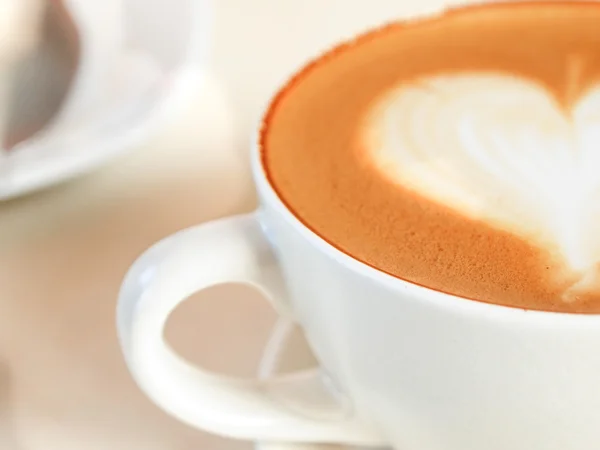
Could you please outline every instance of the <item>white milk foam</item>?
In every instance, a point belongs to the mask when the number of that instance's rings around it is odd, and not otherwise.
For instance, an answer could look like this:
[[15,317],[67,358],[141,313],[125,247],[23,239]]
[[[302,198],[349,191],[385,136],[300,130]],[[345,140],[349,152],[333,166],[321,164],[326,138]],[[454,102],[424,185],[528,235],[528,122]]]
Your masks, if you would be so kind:
[[500,73],[440,75],[395,87],[376,102],[365,123],[364,136],[373,163],[390,179],[471,218],[483,221],[521,237],[562,257],[581,279],[563,296],[565,301],[577,300],[577,292],[600,288],[600,86],[590,89],[567,114],[547,89],[535,81]]

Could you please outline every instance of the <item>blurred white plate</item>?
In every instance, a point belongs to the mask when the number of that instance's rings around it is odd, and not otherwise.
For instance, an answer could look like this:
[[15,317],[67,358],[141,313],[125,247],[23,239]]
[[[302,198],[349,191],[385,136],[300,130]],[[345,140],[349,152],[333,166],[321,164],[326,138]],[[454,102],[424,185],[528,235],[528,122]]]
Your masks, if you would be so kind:
[[[87,172],[125,151],[139,145],[158,127],[186,102],[188,91],[204,65],[208,54],[211,19],[210,0],[107,0],[99,3],[86,0],[63,0],[79,36],[76,60],[65,51],[51,46],[51,39],[41,39],[40,47],[22,67],[13,92],[19,106],[9,122],[18,130],[12,140],[19,143],[0,157],[0,200],[23,194]],[[57,32],[50,29],[45,31],[56,38]],[[30,133],[27,139],[20,139],[19,134]],[[51,117],[42,128],[37,124]]]

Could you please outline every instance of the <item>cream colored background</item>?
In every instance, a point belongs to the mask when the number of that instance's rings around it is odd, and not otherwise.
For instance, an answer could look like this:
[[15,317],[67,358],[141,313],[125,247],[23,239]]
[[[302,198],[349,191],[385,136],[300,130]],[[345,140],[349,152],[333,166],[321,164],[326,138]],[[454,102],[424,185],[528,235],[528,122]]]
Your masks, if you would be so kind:
[[[153,136],[147,144],[94,173],[35,195],[0,204],[0,447],[4,450],[68,450],[249,449],[249,444],[216,438],[178,424],[147,401],[132,382],[121,358],[114,327],[115,300],[122,276],[135,257],[151,243],[179,229],[213,218],[253,209],[255,200],[247,163],[250,136],[260,109],[279,81],[311,55],[348,33],[395,17],[437,7],[434,0],[381,0],[359,1],[337,0],[216,0],[213,54],[208,71],[199,77],[188,108]],[[185,355],[216,370],[251,376],[275,316],[256,294],[240,287],[221,287],[196,296],[206,301],[190,302],[177,311],[169,325],[168,336]]]

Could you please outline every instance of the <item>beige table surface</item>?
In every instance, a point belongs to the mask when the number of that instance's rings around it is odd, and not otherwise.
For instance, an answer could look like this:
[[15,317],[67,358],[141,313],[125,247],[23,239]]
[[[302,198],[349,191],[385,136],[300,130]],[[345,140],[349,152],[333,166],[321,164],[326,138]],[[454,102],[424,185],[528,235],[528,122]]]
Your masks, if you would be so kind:
[[[414,0],[415,4],[394,0],[349,1],[345,0],[216,0],[213,52],[209,67],[190,94],[190,104],[142,146],[92,174],[34,195],[0,204],[0,449],[5,450],[69,450],[248,449],[250,444],[216,438],[178,424],[144,398],[128,375],[119,351],[114,324],[115,299],[122,276],[135,257],[154,241],[184,227],[233,213],[252,210],[255,200],[246,157],[251,130],[265,101],[281,78],[310,55],[350,32],[386,19],[432,7],[423,0]],[[275,316],[259,297],[240,287],[222,287],[197,295],[205,301],[189,302],[174,314],[166,333],[181,353],[214,369],[241,375],[251,375]]]

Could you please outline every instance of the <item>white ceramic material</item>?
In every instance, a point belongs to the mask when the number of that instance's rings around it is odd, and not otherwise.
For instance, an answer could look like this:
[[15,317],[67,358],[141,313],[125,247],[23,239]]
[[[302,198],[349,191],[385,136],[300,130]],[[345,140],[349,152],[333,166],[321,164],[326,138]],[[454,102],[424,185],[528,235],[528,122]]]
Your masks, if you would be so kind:
[[0,199],[5,199],[34,190],[90,170],[129,148],[135,147],[185,102],[189,89],[206,59],[209,45],[211,19],[210,0],[109,0],[98,3],[85,0],[63,0],[75,24],[79,37],[79,60],[75,75],[66,98],[58,113],[45,128],[4,155],[0,169]]
[[[313,355],[300,328],[290,320],[280,319],[276,323],[264,348],[257,373],[259,379],[265,380],[298,370],[311,368],[318,364]],[[302,443],[258,442],[255,446],[256,450],[358,450],[361,448],[347,446],[311,443]]]
[[[254,213],[214,221],[178,233],[153,246],[132,266],[121,289],[118,310],[119,337],[131,372],[145,393],[170,414],[189,424],[219,434],[245,439],[285,442],[322,442],[373,446],[388,445],[404,450],[595,450],[600,440],[600,316],[563,314],[521,310],[467,300],[406,282],[381,272],[346,255],[309,230],[283,204],[267,181],[256,144],[251,158],[261,207]],[[304,371],[267,381],[229,379],[193,366],[174,353],[163,341],[163,326],[175,307],[196,291],[225,282],[247,283],[263,289],[281,314],[300,323],[324,371]]]

